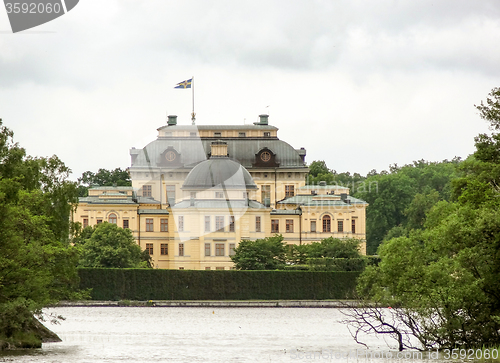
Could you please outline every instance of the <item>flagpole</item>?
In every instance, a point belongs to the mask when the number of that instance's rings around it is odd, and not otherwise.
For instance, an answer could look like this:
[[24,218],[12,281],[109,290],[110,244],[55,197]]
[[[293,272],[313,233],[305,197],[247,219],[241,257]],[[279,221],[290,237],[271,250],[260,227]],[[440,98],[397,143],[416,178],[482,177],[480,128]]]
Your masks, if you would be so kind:
[[192,93],[192,105],[193,109],[192,114],[192,125],[195,125],[195,116],[194,99],[194,77],[193,75],[191,83]]

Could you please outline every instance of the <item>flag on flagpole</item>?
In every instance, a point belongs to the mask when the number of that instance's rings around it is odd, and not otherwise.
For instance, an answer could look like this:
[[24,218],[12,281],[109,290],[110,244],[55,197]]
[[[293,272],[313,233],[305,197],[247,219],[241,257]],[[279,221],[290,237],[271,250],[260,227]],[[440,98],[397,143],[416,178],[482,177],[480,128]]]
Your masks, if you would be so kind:
[[177,84],[174,88],[178,89],[182,89],[191,88],[192,83],[192,79],[187,79],[189,80],[186,80]]

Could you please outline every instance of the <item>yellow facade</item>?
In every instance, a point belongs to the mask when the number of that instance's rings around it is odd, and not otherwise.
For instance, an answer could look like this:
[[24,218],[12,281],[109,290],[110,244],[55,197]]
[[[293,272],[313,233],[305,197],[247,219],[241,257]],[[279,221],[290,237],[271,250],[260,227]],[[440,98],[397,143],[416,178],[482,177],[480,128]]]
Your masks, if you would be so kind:
[[362,253],[366,253],[366,226],[365,215],[366,203],[350,196],[348,188],[327,185],[305,186],[308,168],[305,162],[305,149],[295,149],[277,137],[278,128],[268,125],[266,115],[261,115],[261,121],[253,125],[223,126],[178,126],[175,117],[170,115],[168,125],[158,128],[158,138],[142,149],[131,148],[131,166],[129,170],[133,187],[103,187],[91,188],[88,197],[81,199],[74,218],[85,226],[107,221],[131,230],[139,245],[150,252],[155,267],[173,269],[232,269],[230,255],[241,240],[263,238],[281,233],[288,244],[305,244],[332,236],[338,238],[357,238],[363,241],[360,248]]

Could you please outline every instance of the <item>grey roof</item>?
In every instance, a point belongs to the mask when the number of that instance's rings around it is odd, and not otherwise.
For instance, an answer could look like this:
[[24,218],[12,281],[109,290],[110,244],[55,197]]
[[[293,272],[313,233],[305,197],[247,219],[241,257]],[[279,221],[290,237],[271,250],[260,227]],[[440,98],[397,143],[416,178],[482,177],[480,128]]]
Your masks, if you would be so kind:
[[307,185],[303,186],[296,189],[303,190],[323,190],[342,189],[346,189],[350,188],[348,186],[330,185]]
[[270,214],[273,215],[300,215],[302,214],[301,210],[291,209],[293,210],[279,209],[273,209]]
[[[198,163],[207,159],[211,149],[211,143],[219,138],[167,138],[159,137],[158,139],[150,143],[142,149],[131,149],[130,154],[134,156],[130,169],[139,168],[154,168],[158,167],[161,161],[161,154],[169,147],[173,147],[180,155],[180,162],[184,167],[191,168]],[[276,138],[222,138],[227,144],[229,157],[237,161],[247,169],[251,169],[252,165],[255,161],[255,155],[261,150],[266,148],[272,151],[276,156],[276,160],[280,168],[307,168],[301,157],[306,151],[300,148],[300,153],[289,144]],[[257,128],[268,127],[275,129],[273,126],[254,126]],[[176,126],[177,130],[181,127],[189,128],[189,126]],[[214,129],[216,126],[211,126],[206,129]],[[181,166],[177,166],[174,168],[180,168]],[[201,125],[198,128],[202,129]]]
[[202,162],[197,165],[190,171],[185,180],[182,187],[184,189],[209,189],[215,187],[222,187],[230,189],[257,189],[257,188],[249,172],[237,162],[233,161],[226,157],[213,157],[208,160]]
[[168,210],[164,209],[139,209],[138,214],[146,214],[163,215],[167,215],[169,214]]
[[134,201],[133,201],[132,197],[116,198],[112,198],[108,199],[104,198],[100,198],[97,196],[91,196],[89,197],[80,197],[79,199],[79,203],[98,204],[138,204]]
[[354,204],[367,204],[367,202],[350,196],[346,199],[350,201],[347,203],[342,200],[333,200],[329,199],[330,195],[325,195],[325,198],[321,199],[321,195],[295,195],[297,196],[290,197],[284,200],[278,202],[278,204],[285,205],[289,204],[309,206],[346,206]]
[[198,130],[258,130],[278,130],[278,128],[274,126],[268,125],[211,125],[213,126],[207,125],[194,125],[196,126],[188,125],[165,125],[157,129],[158,131],[162,130],[169,131],[169,129],[179,131],[190,131],[194,132]]
[[124,191],[128,191],[133,190],[133,187],[131,186],[93,186],[88,189],[97,190],[104,190],[104,191],[109,190],[116,191],[114,190]]
[[239,209],[243,209],[247,208],[254,209],[267,209],[264,205],[256,201],[252,200],[228,200],[230,201],[223,200],[219,200],[196,199],[192,201],[190,200],[185,200],[178,203],[173,206],[172,205],[172,209],[184,209],[188,208],[207,209],[224,209],[226,210],[230,208]]

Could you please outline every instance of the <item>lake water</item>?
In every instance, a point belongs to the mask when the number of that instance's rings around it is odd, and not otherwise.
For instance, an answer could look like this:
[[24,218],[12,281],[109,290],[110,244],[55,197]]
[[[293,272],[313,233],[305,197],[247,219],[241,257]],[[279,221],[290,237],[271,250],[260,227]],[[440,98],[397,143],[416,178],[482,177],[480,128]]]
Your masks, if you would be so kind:
[[[60,314],[67,319],[59,325],[45,324],[60,336],[63,342],[44,344],[42,348],[30,351],[0,352],[0,362],[47,362],[82,363],[104,362],[108,363],[195,362],[371,362],[389,363],[423,361],[419,359],[397,359],[394,342],[389,348],[384,340],[371,336],[366,339],[371,350],[366,351],[364,347],[355,343],[346,326],[338,321],[344,319],[340,309],[316,308],[172,308],[150,307],[66,307],[45,310],[50,313]],[[358,354],[379,352],[385,356],[391,352],[395,355],[391,359],[383,358],[352,357],[356,350]],[[430,361],[425,352],[422,360]]]

